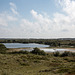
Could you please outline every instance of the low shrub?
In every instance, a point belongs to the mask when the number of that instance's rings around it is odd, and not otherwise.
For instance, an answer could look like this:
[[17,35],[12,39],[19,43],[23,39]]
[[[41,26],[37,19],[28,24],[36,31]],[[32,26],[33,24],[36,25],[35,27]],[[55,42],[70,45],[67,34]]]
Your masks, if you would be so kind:
[[0,53],[6,53],[7,48],[6,48],[4,44],[0,44]]
[[69,56],[72,57],[70,56],[74,57],[75,56],[75,52],[65,51],[62,53],[61,53],[57,51],[53,53],[53,56],[58,57],[58,56],[63,57]]
[[37,48],[33,48],[35,49],[31,51],[31,53],[41,55],[46,55],[46,53],[42,50],[40,50],[40,49],[36,47]]
[[57,51],[52,54],[57,57],[60,56],[60,53]]
[[63,58],[63,59],[69,62],[75,62],[75,58],[73,57],[67,57]]
[[69,56],[75,56],[75,53],[67,51],[63,52],[60,56],[62,57]]

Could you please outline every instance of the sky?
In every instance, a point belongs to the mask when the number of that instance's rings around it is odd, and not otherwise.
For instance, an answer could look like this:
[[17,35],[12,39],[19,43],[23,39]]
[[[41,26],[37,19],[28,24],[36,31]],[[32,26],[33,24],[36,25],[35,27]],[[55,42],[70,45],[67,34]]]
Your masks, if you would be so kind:
[[75,38],[75,0],[0,0],[0,38]]

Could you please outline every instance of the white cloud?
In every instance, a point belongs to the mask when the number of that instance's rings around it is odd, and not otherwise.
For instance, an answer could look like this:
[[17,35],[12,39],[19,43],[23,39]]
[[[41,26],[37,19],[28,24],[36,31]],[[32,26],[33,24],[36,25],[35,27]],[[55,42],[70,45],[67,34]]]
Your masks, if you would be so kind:
[[7,26],[8,25],[6,16],[4,15],[7,13],[0,13],[0,26]]
[[18,19],[17,18],[13,16],[7,15],[8,22],[9,21],[17,21]]
[[49,29],[49,32],[52,27],[52,21],[49,17],[48,19],[48,16],[45,15],[45,16],[41,14],[38,14],[36,11],[32,10],[31,9],[31,13],[34,18],[36,21],[40,26],[41,30],[46,31],[48,31]]
[[4,21],[4,19],[0,17],[0,27],[2,25],[3,26],[7,26],[7,23],[5,19]]
[[75,17],[75,9],[74,11],[75,7],[75,1],[73,0],[58,0],[61,2],[59,4],[63,7],[63,11],[68,15],[71,17]]
[[18,12],[13,8],[11,8],[11,10],[14,14],[18,15]]
[[[39,13],[33,10],[31,10],[31,13],[35,20],[35,23],[36,21],[41,29],[40,28],[41,31],[41,35],[43,33],[47,34],[52,33],[50,34],[54,33],[57,34],[58,37],[61,36],[65,37],[64,36],[68,37],[69,36],[70,37],[73,32],[74,34],[75,26],[75,9],[74,11],[75,7],[75,1],[73,0],[59,0],[59,4],[61,5],[62,9],[62,11],[65,13],[59,13],[59,12],[52,14],[54,15],[53,19],[47,17],[42,14],[37,14]],[[62,35],[63,33],[61,32],[65,32],[64,35]],[[73,35],[72,35],[73,37],[75,36]],[[48,34],[47,36],[49,36]]]
[[[21,20],[21,24],[20,24],[23,30],[26,32],[30,34],[35,33],[37,32],[38,34],[40,27],[39,24],[37,22],[31,22],[25,19],[23,19]],[[38,31],[38,32],[37,31]]]
[[[18,14],[18,12],[14,10],[14,9],[17,9],[16,6],[14,3],[10,2],[11,7],[12,6],[13,11],[12,12],[6,11],[6,12],[2,12],[2,13],[0,13],[0,26],[8,26],[9,25],[9,22],[14,22],[18,20],[18,17],[16,17],[16,15],[13,15],[13,12],[14,12],[15,14]],[[13,8],[15,8],[13,9]],[[8,13],[9,12],[9,13]],[[11,24],[10,25],[11,25]]]
[[9,5],[10,3],[11,8],[10,8],[12,12],[16,15],[20,14],[18,13],[16,5],[14,3],[10,2]]
[[[65,13],[61,13],[57,12],[53,14],[53,18],[49,18],[49,15],[46,14],[46,15],[39,13],[36,11],[32,9],[30,12],[34,20],[32,21],[27,20],[29,19],[23,18],[22,17],[23,16],[18,13],[20,12],[17,12],[17,8],[15,4],[11,2],[10,4],[12,12],[11,14],[5,13],[7,14],[1,14],[0,12],[0,25],[3,25],[7,26],[9,22],[14,22],[14,21],[18,22],[19,26],[18,24],[18,28],[15,28],[15,26],[11,29],[5,29],[2,31],[6,30],[5,31],[7,30],[8,31],[6,32],[10,34],[7,36],[12,36],[14,35],[16,37],[21,37],[19,36],[24,37],[44,37],[46,38],[51,37],[49,38],[54,37],[75,37],[75,35],[73,35],[75,32],[75,9],[74,11],[75,7],[75,1],[73,0],[58,0],[58,1],[62,8],[61,10],[63,10],[61,11]],[[21,18],[19,17],[14,16],[13,13],[16,15],[20,15],[21,17]],[[14,34],[13,31],[14,31],[16,32]],[[14,30],[18,30],[16,31]]]
[[[18,18],[12,15],[12,13],[10,14],[6,12],[6,13],[0,13],[0,26],[8,26],[9,25],[9,21],[11,23],[11,22],[15,22],[18,21]],[[11,25],[11,24],[10,24]]]
[[[64,19],[64,20],[66,24],[66,25],[70,25],[72,27],[74,24],[75,26],[75,1],[73,0],[60,0],[60,5],[61,5],[63,9],[62,8],[63,12],[65,12],[67,16],[63,15],[65,14],[63,14],[62,18]],[[65,16],[65,18],[63,18],[63,17]],[[61,21],[63,20],[61,19],[60,19]],[[62,24],[63,24],[63,23],[62,22]]]
[[43,20],[44,18],[42,15],[37,13],[36,11],[32,10],[31,9],[31,13],[34,18],[39,21],[40,19]]
[[16,5],[13,3],[11,2],[9,3],[10,5],[11,6],[16,9],[17,9]]

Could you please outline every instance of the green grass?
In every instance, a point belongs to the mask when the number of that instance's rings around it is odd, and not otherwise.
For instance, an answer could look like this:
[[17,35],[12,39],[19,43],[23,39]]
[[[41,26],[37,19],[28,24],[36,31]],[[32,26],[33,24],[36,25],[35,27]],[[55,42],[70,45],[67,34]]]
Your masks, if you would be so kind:
[[25,51],[20,51],[8,52],[8,51],[4,53],[0,53],[0,75],[75,75],[75,53],[69,52],[60,53],[58,52],[52,53],[48,53],[48,54],[43,51],[40,51],[40,49],[36,48],[31,52]]
[[71,74],[69,75],[75,74],[75,57],[74,56],[72,57],[73,56],[69,57],[70,56],[64,57],[57,57],[49,55],[44,55],[46,56],[42,55],[36,55],[31,53],[25,54],[20,53],[18,54],[19,53],[13,54],[8,54],[10,53],[6,54],[0,54],[0,75],[62,75]]

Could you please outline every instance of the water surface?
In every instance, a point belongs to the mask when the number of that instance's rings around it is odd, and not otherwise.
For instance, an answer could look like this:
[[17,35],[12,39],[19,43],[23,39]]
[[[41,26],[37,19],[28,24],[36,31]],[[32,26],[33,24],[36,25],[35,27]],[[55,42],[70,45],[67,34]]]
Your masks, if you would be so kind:
[[38,48],[45,47],[49,47],[49,45],[38,44],[32,43],[25,44],[21,43],[2,43],[8,48],[29,48],[29,47],[33,48],[38,47]]

